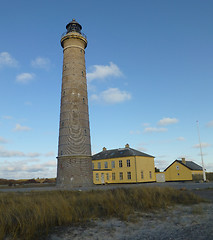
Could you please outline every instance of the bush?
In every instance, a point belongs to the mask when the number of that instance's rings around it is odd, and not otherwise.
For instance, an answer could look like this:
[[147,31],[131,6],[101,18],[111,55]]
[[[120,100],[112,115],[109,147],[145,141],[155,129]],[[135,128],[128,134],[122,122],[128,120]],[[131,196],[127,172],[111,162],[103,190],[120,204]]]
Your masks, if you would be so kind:
[[207,172],[206,174],[206,178],[210,181],[213,181],[213,172]]

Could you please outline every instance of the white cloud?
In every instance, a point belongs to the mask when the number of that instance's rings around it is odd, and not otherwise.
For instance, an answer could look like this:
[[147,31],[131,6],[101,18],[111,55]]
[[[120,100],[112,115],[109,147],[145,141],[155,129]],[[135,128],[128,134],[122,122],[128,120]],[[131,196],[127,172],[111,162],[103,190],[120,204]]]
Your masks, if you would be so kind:
[[[207,156],[209,154],[207,153],[202,152],[202,156]],[[201,153],[196,154],[199,156],[201,156]]]
[[178,137],[177,140],[180,141],[185,141],[185,138],[183,137]]
[[169,129],[165,128],[160,128],[152,127],[148,127],[144,129],[144,132],[151,132],[149,133],[156,132],[165,132]]
[[[26,160],[14,161],[5,161],[1,166],[0,170],[0,174],[2,178],[11,179],[27,179],[41,177],[39,178],[46,177],[55,177],[56,175],[56,166],[57,168],[56,160],[49,161],[43,162],[38,163],[41,161],[37,159],[34,161],[35,159],[24,159]],[[32,163],[33,161],[35,162],[39,162],[37,163]]]
[[91,81],[95,79],[103,79],[110,76],[119,77],[123,75],[118,66],[115,64],[111,62],[110,61],[109,65],[95,65],[91,68],[93,68],[93,71],[89,73],[87,73],[87,77],[88,81]]
[[5,144],[3,143],[8,143],[8,140],[0,136],[0,143],[3,144],[1,143]]
[[40,156],[40,154],[38,153],[24,153],[20,151],[8,150],[0,146],[0,157],[8,157],[6,158],[15,157],[27,157],[34,158]]
[[4,66],[15,67],[19,66],[18,65],[18,63],[16,59],[11,56],[8,52],[1,52],[0,55],[0,68]]
[[175,118],[165,118],[161,119],[158,123],[158,125],[164,126],[177,123],[179,120]]
[[143,123],[142,126],[146,127],[150,126],[150,123]]
[[[204,148],[212,146],[211,145],[211,144],[203,142],[202,144],[201,142],[201,147]],[[196,144],[192,147],[195,148],[200,148],[200,144]]]
[[146,143],[139,143],[137,146],[137,149],[140,151],[145,152],[148,150],[143,146],[146,145],[148,144]]
[[106,102],[104,103],[111,104],[120,103],[131,99],[131,94],[125,91],[121,91],[120,89],[116,88],[110,88],[100,93],[99,95],[93,94],[91,97],[92,100],[101,101]]
[[15,126],[14,131],[29,131],[32,129],[26,126],[21,126],[20,124],[16,124],[16,128]]
[[47,152],[47,153],[43,155],[46,157],[50,157],[55,156],[55,153],[53,152]]
[[35,75],[32,73],[23,73],[16,76],[16,82],[24,84],[26,84],[30,82],[34,79]]
[[12,119],[12,117],[10,116],[4,116],[1,118],[9,120],[10,119]]
[[209,122],[205,125],[208,127],[213,127],[213,120]]
[[50,68],[50,60],[47,58],[38,57],[34,60],[32,60],[31,65],[36,68],[41,68],[47,70]]
[[141,134],[141,131],[137,130],[133,131],[132,129],[129,133],[132,135],[137,135]]

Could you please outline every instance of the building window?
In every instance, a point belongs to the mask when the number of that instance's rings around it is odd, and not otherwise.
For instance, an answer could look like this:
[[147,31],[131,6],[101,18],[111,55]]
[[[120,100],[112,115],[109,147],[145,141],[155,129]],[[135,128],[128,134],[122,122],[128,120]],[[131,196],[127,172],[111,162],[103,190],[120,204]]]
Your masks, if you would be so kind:
[[92,163],[92,169],[94,169],[94,163]]
[[179,166],[177,164],[176,169],[179,170]]
[[115,173],[112,173],[112,180],[115,180]]
[[141,179],[145,178],[144,177],[143,171],[141,171]]
[[152,177],[152,173],[153,172],[149,171],[150,180]]
[[84,72],[82,70],[82,76],[84,76]]
[[98,162],[98,169],[101,169],[101,162]]
[[106,174],[106,179],[109,180],[109,173]]
[[99,175],[100,174],[96,173],[96,181],[99,181]]
[[115,161],[111,161],[111,168],[115,168]]
[[120,172],[119,174],[120,180],[123,180],[123,172]]
[[106,168],[108,168],[108,162],[104,162],[105,169]]
[[86,128],[84,131],[86,137],[87,133]]
[[119,167],[122,167],[122,160],[119,160]]
[[127,179],[130,180],[131,180],[131,172],[127,172]]
[[83,98],[83,102],[85,105],[85,98]]
[[127,160],[127,167],[130,167],[130,160]]

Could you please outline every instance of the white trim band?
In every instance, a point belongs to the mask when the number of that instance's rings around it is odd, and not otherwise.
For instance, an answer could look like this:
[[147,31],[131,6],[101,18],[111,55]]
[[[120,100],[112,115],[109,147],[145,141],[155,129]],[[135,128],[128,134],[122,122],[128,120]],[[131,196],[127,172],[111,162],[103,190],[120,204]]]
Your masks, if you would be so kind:
[[84,48],[77,45],[70,45],[66,47],[62,50],[64,51],[69,48],[74,47],[82,49],[84,51],[86,50]]

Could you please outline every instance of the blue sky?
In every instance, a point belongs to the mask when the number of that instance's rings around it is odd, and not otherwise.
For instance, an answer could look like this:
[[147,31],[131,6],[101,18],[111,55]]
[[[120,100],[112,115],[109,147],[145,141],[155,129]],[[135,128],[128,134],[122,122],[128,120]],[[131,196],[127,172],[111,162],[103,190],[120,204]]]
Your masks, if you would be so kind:
[[76,1],[69,0],[5,1],[1,3],[0,18],[1,37],[0,42],[0,166],[0,178],[23,178],[56,177],[56,164],[60,103],[60,93],[62,74],[63,51],[60,45],[61,34],[65,31],[66,24],[74,18],[81,24],[88,40],[88,46],[86,50],[86,57],[92,153],[100,152],[104,146],[108,149],[124,147],[127,142],[133,148],[143,151],[156,157],[155,162],[157,167],[163,170],[173,161],[182,157],[200,164],[201,160],[197,127],[196,123],[198,119],[204,160],[207,171],[213,171],[213,97],[212,93],[213,85],[213,2],[208,0],[160,0],[135,0],[130,2],[125,0],[91,1],[82,0]]

